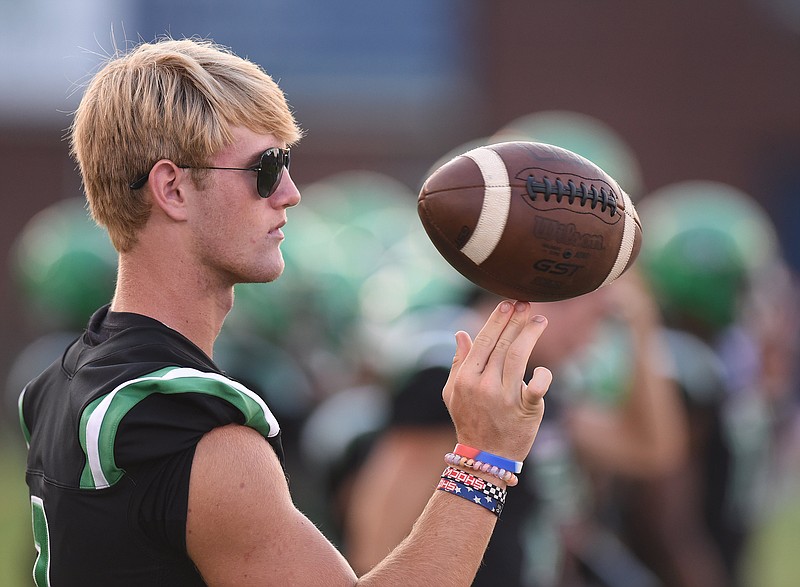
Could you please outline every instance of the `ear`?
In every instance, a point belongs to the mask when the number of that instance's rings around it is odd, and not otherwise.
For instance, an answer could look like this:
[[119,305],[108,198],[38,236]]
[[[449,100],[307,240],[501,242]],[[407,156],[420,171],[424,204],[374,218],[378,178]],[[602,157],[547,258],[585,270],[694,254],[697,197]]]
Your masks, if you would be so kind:
[[162,159],[157,162],[151,170],[148,181],[153,200],[153,205],[159,208],[170,218],[176,221],[186,220],[187,216],[185,193],[190,179],[184,170],[168,159]]

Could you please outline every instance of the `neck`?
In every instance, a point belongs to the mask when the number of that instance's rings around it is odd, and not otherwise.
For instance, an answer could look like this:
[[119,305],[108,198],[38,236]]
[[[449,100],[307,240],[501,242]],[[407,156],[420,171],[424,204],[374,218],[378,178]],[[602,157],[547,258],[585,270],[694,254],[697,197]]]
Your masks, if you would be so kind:
[[112,311],[137,313],[157,320],[185,336],[209,356],[213,357],[213,344],[233,303],[233,286],[216,284],[192,267],[169,260],[160,263],[147,259],[141,259],[142,252],[121,254],[119,260],[116,291],[111,307]]

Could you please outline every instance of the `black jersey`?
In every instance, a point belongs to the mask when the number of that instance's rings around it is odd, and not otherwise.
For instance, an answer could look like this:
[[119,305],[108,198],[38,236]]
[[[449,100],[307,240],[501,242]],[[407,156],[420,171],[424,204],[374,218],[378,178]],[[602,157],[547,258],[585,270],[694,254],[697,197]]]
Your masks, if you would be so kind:
[[31,496],[35,546],[39,553],[33,570],[37,586],[192,586],[205,584],[186,553],[185,533],[190,471],[196,445],[205,433],[217,427],[236,422],[253,428],[267,438],[283,463],[279,425],[260,396],[226,376],[201,350],[182,335],[155,320],[137,314],[109,312],[107,305],[94,314],[85,333],[67,348],[62,357],[26,386],[19,399],[21,425],[29,445],[26,477]]

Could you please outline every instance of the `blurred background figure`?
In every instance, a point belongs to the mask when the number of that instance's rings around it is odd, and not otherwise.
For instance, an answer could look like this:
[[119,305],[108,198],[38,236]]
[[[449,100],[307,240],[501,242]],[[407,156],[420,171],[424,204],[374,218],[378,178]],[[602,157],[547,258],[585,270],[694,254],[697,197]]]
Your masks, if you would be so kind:
[[673,375],[680,387],[690,422],[690,460],[666,480],[641,484],[630,504],[630,530],[641,556],[655,566],[671,586],[730,586],[743,584],[740,565],[752,531],[759,527],[770,502],[777,496],[774,485],[777,460],[785,451],[786,433],[796,425],[797,414],[795,397],[798,326],[797,286],[784,262],[773,225],[759,205],[744,192],[718,182],[690,181],[671,185],[648,195],[637,208],[649,233],[638,261],[663,311],[668,329],[666,334],[673,359]]
[[[659,581],[621,541],[620,509],[613,491],[618,479],[656,478],[676,468],[685,455],[686,423],[676,387],[663,375],[669,359],[659,338],[661,326],[658,307],[640,278],[633,273],[612,287],[574,300],[542,305],[538,310],[551,320],[546,343],[532,360],[554,370],[556,383],[539,437],[539,448],[529,457],[528,480],[516,488],[474,585],[562,585],[655,586]],[[463,282],[457,296],[419,306],[407,306],[403,313],[377,321],[366,313],[362,328],[364,357],[372,357],[369,370],[376,376],[368,397],[382,397],[379,419],[367,418],[376,409],[343,399],[354,395],[353,388],[318,407],[304,429],[309,447],[331,446],[331,430],[360,430],[340,440],[327,465],[338,533],[353,567],[364,573],[404,538],[425,503],[430,482],[443,467],[443,455],[451,450],[456,438],[440,395],[454,352],[452,333],[467,324],[479,325],[498,298]],[[519,117],[491,135],[460,144],[438,159],[423,176],[453,157],[479,145],[507,140],[535,140],[565,147],[605,165],[605,170],[641,191],[641,176],[636,158],[624,141],[607,125],[587,115],[565,111],[550,111]],[[401,479],[409,468],[426,471],[417,484]],[[394,292],[388,289],[370,300],[391,307]],[[367,426],[342,425],[343,412],[351,422],[370,422]],[[396,340],[415,341],[399,349]]]
[[[553,369],[558,392],[548,400],[546,422],[540,431],[539,446],[529,457],[519,486],[514,489],[474,585],[658,585],[657,579],[623,546],[613,513],[618,507],[608,490],[616,478],[659,478],[683,463],[685,444],[685,422],[677,391],[661,373],[661,364],[667,360],[658,338],[660,325],[657,308],[638,277],[632,274],[604,289],[573,300],[544,304],[536,310],[549,317],[548,342],[531,360]],[[444,467],[443,455],[452,449],[456,437],[441,403],[441,391],[452,357],[451,325],[475,323],[498,299],[484,292],[475,292],[456,321],[451,311],[440,307],[437,321],[432,310],[408,320],[418,327],[424,321],[429,327],[420,333],[416,359],[390,384],[391,400],[387,426],[370,437],[359,439],[364,463],[351,469],[346,485],[346,503],[342,521],[345,552],[358,570],[366,571],[407,534],[415,517],[424,506],[424,494]],[[405,474],[409,468],[427,472],[410,479]],[[403,354],[400,349],[387,355],[388,360]],[[389,331],[386,338],[400,340]],[[607,385],[596,385],[604,377]]]

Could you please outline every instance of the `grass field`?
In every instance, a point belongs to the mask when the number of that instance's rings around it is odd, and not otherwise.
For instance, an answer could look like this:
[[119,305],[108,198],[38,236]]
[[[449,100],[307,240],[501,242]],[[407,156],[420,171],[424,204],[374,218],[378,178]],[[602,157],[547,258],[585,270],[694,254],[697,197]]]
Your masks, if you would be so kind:
[[795,492],[780,503],[753,536],[744,563],[744,587],[800,587],[800,558],[798,554],[798,541],[800,541],[800,486]]
[[30,508],[27,489],[24,478],[25,460],[25,448],[21,435],[11,436],[14,431],[0,430],[0,584],[4,587],[31,587],[33,583],[31,572],[35,552],[32,541]]

